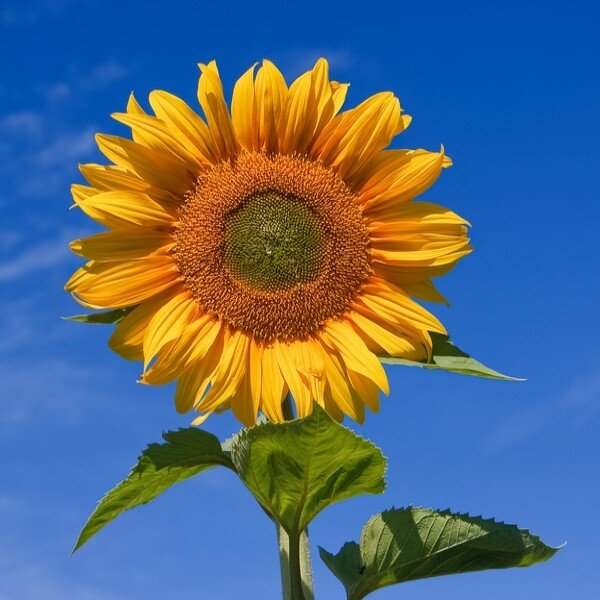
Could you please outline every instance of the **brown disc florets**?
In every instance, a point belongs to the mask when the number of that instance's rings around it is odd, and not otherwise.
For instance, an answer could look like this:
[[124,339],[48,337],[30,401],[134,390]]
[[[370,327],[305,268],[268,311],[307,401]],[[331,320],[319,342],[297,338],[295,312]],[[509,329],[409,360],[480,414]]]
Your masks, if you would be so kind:
[[300,156],[242,153],[233,161],[221,163],[199,178],[195,187],[186,196],[175,232],[174,255],[185,284],[205,311],[264,342],[302,338],[317,330],[328,320],[346,312],[370,272],[370,260],[368,231],[354,195],[337,174],[318,163]]

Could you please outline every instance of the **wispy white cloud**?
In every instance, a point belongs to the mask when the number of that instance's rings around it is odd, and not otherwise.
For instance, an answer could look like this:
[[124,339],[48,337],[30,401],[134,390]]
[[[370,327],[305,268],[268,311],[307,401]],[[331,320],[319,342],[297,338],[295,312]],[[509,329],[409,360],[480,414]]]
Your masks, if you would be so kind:
[[82,131],[76,132],[67,132],[51,139],[36,155],[36,163],[43,167],[53,167],[61,165],[69,165],[87,155],[95,148],[94,133],[93,128],[87,128]]
[[27,248],[15,256],[0,262],[0,281],[5,282],[28,276],[37,271],[41,270],[45,270],[66,261],[70,256],[68,248],[68,243],[74,236],[72,232],[64,229],[56,238],[39,242]]
[[0,24],[6,27],[24,26],[36,24],[50,18],[54,18],[64,14],[71,6],[86,7],[90,7],[98,4],[97,0],[4,0],[0,9]]
[[89,73],[82,77],[77,82],[78,87],[85,91],[90,91],[107,87],[112,84],[125,78],[130,70],[123,65],[114,61],[110,61],[99,65],[92,69]]
[[4,251],[9,250],[15,247],[24,237],[23,232],[17,230],[11,229],[4,229],[0,231],[0,251]]
[[3,136],[12,135],[33,135],[38,136],[42,131],[43,120],[40,113],[30,110],[26,110],[7,114],[0,119],[0,131]]
[[73,94],[72,85],[64,82],[58,82],[48,85],[40,85],[35,88],[44,98],[48,104],[52,105],[53,104],[62,103]]
[[[72,512],[66,509],[64,504],[52,504],[45,500],[26,498],[21,491],[0,492],[0,600],[62,600],[66,599],[99,600],[123,600],[123,597],[86,581],[87,577],[84,573],[65,568],[67,546],[62,531],[68,528],[73,517]],[[60,523],[52,538],[40,537],[34,523]]]
[[68,185],[68,177],[73,175],[76,163],[85,160],[95,149],[94,130],[92,126],[74,130],[64,126],[60,127],[56,122],[40,112],[25,111],[6,115],[0,122],[0,177],[3,181],[3,197],[7,199],[46,197]]
[[567,428],[572,430],[589,423],[600,415],[600,370],[595,370],[579,377],[553,399],[519,411],[508,421],[498,426],[487,439],[486,444],[489,450],[500,450],[523,442],[553,427]]
[[[0,414],[0,426],[13,428],[18,425],[24,424],[34,418],[48,418],[48,415],[60,415],[60,424],[65,425],[74,425],[78,423],[85,407],[81,400],[81,389],[93,389],[93,382],[97,381],[97,373],[91,369],[84,369],[61,358],[47,358],[40,360],[25,362],[16,361],[12,363],[8,361],[4,363],[5,372],[3,375],[2,390],[3,397],[12,400],[5,403]],[[59,418],[54,416],[54,423]],[[109,402],[108,397],[104,401]]]
[[130,71],[128,67],[116,61],[107,61],[91,68],[83,73],[79,72],[63,81],[54,82],[50,84],[39,84],[34,87],[35,91],[42,96],[49,108],[57,105],[63,108],[66,101],[82,102],[93,92],[107,88],[115,83],[124,79]]
[[92,586],[58,577],[50,572],[42,565],[25,560],[21,562],[13,559],[10,564],[10,568],[6,568],[5,572],[1,574],[0,593],[0,600],[41,600],[63,600],[69,598],[80,600],[124,600],[123,596],[118,596],[112,593],[103,591]]

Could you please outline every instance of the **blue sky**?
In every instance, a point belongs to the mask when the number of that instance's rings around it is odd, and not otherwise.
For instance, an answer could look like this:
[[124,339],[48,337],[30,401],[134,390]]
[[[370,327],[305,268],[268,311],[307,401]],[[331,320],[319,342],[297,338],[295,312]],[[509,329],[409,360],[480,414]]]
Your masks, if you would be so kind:
[[[93,143],[94,131],[124,133],[107,115],[123,109],[131,89],[142,99],[154,88],[168,89],[194,103],[198,62],[216,58],[227,88],[251,63],[264,57],[274,60],[290,79],[323,55],[329,58],[334,78],[351,82],[350,106],[377,91],[393,89],[414,121],[394,146],[437,149],[442,142],[455,164],[423,198],[450,206],[471,222],[474,253],[439,284],[453,306],[435,308],[460,346],[501,371],[528,377],[525,383],[503,383],[402,368],[389,370],[393,393],[359,431],[381,447],[391,463],[385,496],[363,497],[333,507],[318,517],[311,530],[312,543],[336,552],[344,541],[357,538],[362,524],[378,510],[410,503],[484,514],[529,527],[551,544],[569,543],[553,561],[530,569],[497,571],[428,580],[378,592],[372,598],[530,599],[594,598],[600,586],[595,515],[600,501],[598,430],[600,423],[600,352],[598,342],[599,112],[597,13],[592,3],[478,2],[379,3],[357,6],[306,2],[296,6],[267,2],[224,5],[180,1],[132,3],[60,0],[31,2],[4,0],[0,7],[0,331],[0,456],[0,598],[109,600],[181,597],[266,599],[280,595],[274,530],[231,473],[214,470],[171,490],[152,504],[122,516],[69,560],[68,554],[81,525],[104,492],[125,475],[140,450],[166,430],[189,424],[172,409],[172,389],[137,386],[138,365],[125,362],[105,348],[110,329],[63,322],[58,317],[79,311],[61,287],[79,262],[67,252],[67,240],[92,232],[95,226],[69,208],[68,184],[79,180],[76,163],[102,160]],[[321,598],[343,598],[341,587],[315,556],[317,595]],[[229,414],[209,420],[206,428],[224,438],[238,427]]]

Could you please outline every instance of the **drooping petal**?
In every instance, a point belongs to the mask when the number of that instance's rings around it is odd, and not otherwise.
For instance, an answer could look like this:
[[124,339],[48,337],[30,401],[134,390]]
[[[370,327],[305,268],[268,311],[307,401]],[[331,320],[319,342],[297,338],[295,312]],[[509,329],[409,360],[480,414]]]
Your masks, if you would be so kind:
[[348,314],[348,318],[355,326],[362,338],[365,338],[391,356],[417,360],[422,358],[426,358],[427,354],[424,346],[402,335],[397,332],[393,331],[393,327],[386,327],[356,311],[353,311]]
[[[207,389],[214,374],[219,364],[222,352],[222,346],[219,339],[205,356],[192,362],[182,373],[179,378],[174,399],[176,410],[180,413],[184,413],[192,409],[198,402]],[[198,419],[194,423],[199,424]]]
[[177,292],[176,288],[172,288],[147,300],[136,307],[118,324],[109,341],[109,347],[121,356],[129,360],[143,360],[143,355],[142,346],[145,333],[148,324],[156,312],[162,306]]
[[333,415],[340,421],[343,414],[347,414],[351,418],[359,423],[364,421],[364,407],[362,403],[355,393],[348,379],[346,367],[339,353],[331,348],[329,341],[329,345],[321,344],[320,349],[322,355],[326,379],[324,393],[324,402],[326,407],[331,411],[334,406],[337,406],[339,412],[333,411]]
[[164,346],[150,369],[143,374],[141,381],[148,384],[157,385],[162,385],[176,379],[180,373],[197,360],[201,360],[210,352],[213,345],[218,344],[222,337],[223,324],[209,315],[197,316],[194,321],[186,326],[178,337]]
[[218,367],[213,378],[211,387],[197,407],[199,411],[213,410],[226,402],[230,402],[237,417],[247,426],[253,425],[256,419],[251,398],[234,397],[246,375],[248,364],[248,358],[250,343],[250,338],[244,333],[238,330],[230,332]]
[[338,352],[347,368],[357,372],[371,379],[384,393],[389,394],[389,384],[384,370],[380,362],[377,358],[367,347],[364,342],[354,330],[349,323],[338,321],[331,321],[326,324],[325,332],[327,336],[325,339],[331,341]]
[[377,280],[363,287],[360,298],[355,302],[355,310],[369,317],[374,316],[393,325],[401,332],[412,338],[423,342],[429,353],[432,346],[431,338],[428,332],[435,332],[445,334],[446,330],[436,317],[409,297],[406,293],[389,282],[382,280]]
[[155,314],[148,325],[144,339],[143,347],[144,357],[144,370],[152,359],[166,344],[182,335],[183,331],[195,318],[199,310],[198,304],[188,291],[184,290],[162,306]]
[[[282,410],[282,402],[288,390],[279,366],[273,345],[263,346],[260,355],[260,374],[251,375],[256,380],[260,379],[261,386],[262,410],[269,419],[275,422],[282,422],[284,418]],[[256,367],[251,365],[251,369]]]
[[308,415],[312,410],[312,400],[310,390],[310,386],[306,378],[302,378],[299,368],[302,368],[301,357],[298,353],[296,347],[296,342],[289,342],[277,341],[274,345],[275,354],[280,371],[293,397],[296,406],[298,418]]

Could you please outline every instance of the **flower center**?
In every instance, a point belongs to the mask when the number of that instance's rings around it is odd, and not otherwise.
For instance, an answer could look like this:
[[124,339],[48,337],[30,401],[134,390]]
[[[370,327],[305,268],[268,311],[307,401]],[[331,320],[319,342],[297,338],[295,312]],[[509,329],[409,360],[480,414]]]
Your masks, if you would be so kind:
[[315,280],[323,271],[326,230],[318,215],[303,203],[301,199],[283,195],[275,190],[255,194],[226,218],[224,228],[223,262],[237,280],[254,289],[269,291],[288,289],[296,285],[308,283]]
[[328,320],[340,317],[350,309],[361,287],[372,272],[368,231],[354,194],[336,173],[313,161],[297,156],[243,152],[232,161],[220,163],[199,177],[195,187],[186,194],[174,234],[173,254],[185,286],[195,298],[202,310],[223,320],[232,328],[242,330],[260,342],[301,339],[318,331]]

